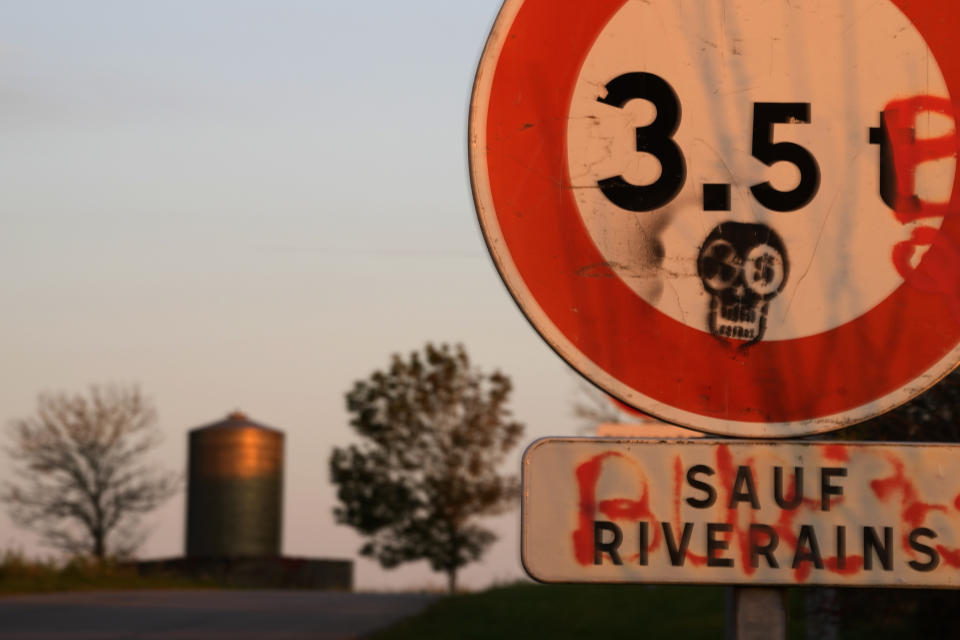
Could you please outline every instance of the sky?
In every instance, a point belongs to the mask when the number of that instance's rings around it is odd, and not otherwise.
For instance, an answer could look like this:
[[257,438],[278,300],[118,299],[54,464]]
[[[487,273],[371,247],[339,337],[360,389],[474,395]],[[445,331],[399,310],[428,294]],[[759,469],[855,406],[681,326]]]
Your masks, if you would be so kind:
[[[516,384],[511,408],[527,426],[525,439],[576,433],[580,425],[570,409],[582,383],[532,330],[507,293],[486,251],[474,212],[467,161],[467,121],[473,77],[500,0],[327,1],[169,0],[162,2],[40,0],[0,4],[0,305],[0,424],[31,415],[42,391],[82,392],[91,384],[138,384],[156,406],[165,439],[156,456],[171,470],[185,470],[187,430],[220,419],[235,409],[287,433],[283,551],[289,555],[354,559],[362,539],[333,520],[334,493],[326,473],[331,448],[353,441],[343,397],[353,382],[388,364],[390,355],[420,349],[426,341],[464,343],[478,367],[508,373]],[[501,537],[482,563],[465,569],[461,583],[474,588],[520,578],[518,511],[488,521]],[[174,556],[183,550],[184,502],[181,494],[146,519],[150,534],[140,554],[145,557]],[[369,560],[357,560],[358,589],[441,587],[445,580],[422,563],[386,572]],[[0,547],[47,555],[35,538],[0,515]],[[519,472],[520,446],[505,469]],[[8,476],[9,458],[0,457],[0,481]]]

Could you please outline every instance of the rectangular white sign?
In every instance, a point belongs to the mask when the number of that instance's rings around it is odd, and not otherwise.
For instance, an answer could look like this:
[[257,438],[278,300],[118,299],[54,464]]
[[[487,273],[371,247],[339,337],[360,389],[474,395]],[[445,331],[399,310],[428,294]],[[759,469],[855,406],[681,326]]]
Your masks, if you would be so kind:
[[522,557],[530,577],[546,582],[724,583],[737,584],[960,587],[960,446],[913,444],[853,444],[833,442],[669,441],[596,439],[545,439],[533,443],[524,455]]

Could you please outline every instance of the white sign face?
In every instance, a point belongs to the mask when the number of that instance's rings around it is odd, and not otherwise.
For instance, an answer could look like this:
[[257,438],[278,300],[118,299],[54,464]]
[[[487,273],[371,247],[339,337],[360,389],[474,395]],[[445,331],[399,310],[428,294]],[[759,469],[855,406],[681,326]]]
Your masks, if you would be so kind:
[[471,112],[471,170],[479,219],[500,275],[533,325],[562,358],[610,395],[660,419],[694,429],[743,437],[788,437],[832,430],[882,414],[917,395],[952,370],[960,360],[960,192],[957,121],[960,104],[959,4],[954,0],[792,0],[719,0],[708,2],[662,0],[506,0],[480,64]]
[[651,583],[694,583],[802,585],[960,587],[960,446],[718,441],[671,441],[588,439],[548,439],[533,443],[524,456],[522,560],[532,578],[546,582]]
[[[575,84],[567,133],[567,162],[580,215],[593,241],[614,273],[656,310],[687,326],[708,333],[724,325],[724,317],[710,323],[711,294],[698,273],[698,254],[709,231],[721,222],[762,224],[783,238],[787,273],[757,299],[752,330],[766,340],[788,340],[821,334],[864,315],[904,283],[890,256],[896,244],[908,241],[918,223],[901,224],[880,197],[877,149],[869,146],[868,128],[879,123],[879,113],[892,97],[922,95],[947,100],[949,96],[940,68],[919,31],[893,3],[870,0],[843,0],[822,11],[818,3],[739,2],[626,2],[606,25],[589,51]],[[672,140],[682,152],[687,171],[678,193],[667,203],[649,211],[631,212],[613,203],[596,184],[620,174],[627,184],[655,184],[662,170],[655,153],[638,153],[635,130],[653,122],[656,111],[652,102],[636,98],[623,105],[603,103],[607,85],[626,70],[640,70],[668,82],[680,107]],[[804,104],[807,122],[791,114],[796,123],[776,122],[772,139],[798,144],[809,153],[819,174],[819,185],[808,202],[797,201],[787,213],[764,207],[749,187],[768,181],[776,191],[790,192],[800,183],[800,167],[786,160],[768,167],[753,154],[756,103],[775,100],[777,104]],[[921,164],[916,174],[915,193],[928,202],[947,203],[953,191],[956,157],[945,157]],[[953,132],[953,118],[930,111],[915,122],[917,138],[929,140]],[[704,185],[719,185],[729,200],[724,211],[704,210]],[[939,230],[941,219],[926,223]]]

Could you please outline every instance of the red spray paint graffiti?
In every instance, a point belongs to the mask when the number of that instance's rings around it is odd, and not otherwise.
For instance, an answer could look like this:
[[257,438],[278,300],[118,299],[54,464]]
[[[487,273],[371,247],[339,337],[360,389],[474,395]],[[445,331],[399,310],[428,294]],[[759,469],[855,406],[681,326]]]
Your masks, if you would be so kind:
[[[916,175],[917,167],[926,162],[957,157],[958,143],[956,128],[937,138],[918,139],[916,133],[917,120],[923,115],[938,114],[957,122],[952,104],[948,99],[929,96],[915,96],[890,102],[883,111],[881,128],[871,131],[871,141],[881,145],[880,191],[882,200],[892,209],[897,220],[903,224],[908,224],[924,219],[943,218],[950,212],[951,202],[927,202],[917,195]],[[960,250],[954,241],[930,226],[919,226],[914,228],[910,239],[897,243],[892,250],[892,262],[905,281],[922,292],[945,294],[955,316],[960,318]],[[928,251],[921,262],[914,260],[921,249]]]
[[[806,559],[812,552],[798,534],[797,522],[804,513],[812,513],[837,507],[843,503],[845,496],[824,494],[818,499],[807,496],[797,499],[798,479],[796,470],[780,500],[796,507],[781,509],[777,521],[770,527],[756,524],[756,507],[735,496],[735,487],[740,486],[741,478],[756,487],[757,481],[753,456],[737,461],[729,445],[716,445],[714,457],[717,480],[720,487],[718,508],[723,514],[724,521],[729,527],[726,542],[737,541],[740,553],[739,569],[749,576],[757,572],[755,549],[769,544],[774,534],[785,549]],[[654,537],[647,550],[656,551],[662,540],[657,519],[650,506],[650,488],[640,464],[628,456],[615,452],[604,452],[579,465],[576,470],[579,495],[578,526],[572,537],[576,561],[584,566],[594,564],[594,523],[599,515],[623,522],[650,522]],[[884,457],[891,471],[868,482],[870,489],[882,503],[900,498],[900,521],[911,531],[924,527],[930,514],[935,512],[947,514],[949,510],[960,511],[960,494],[949,505],[929,503],[922,500],[914,482],[907,477],[903,461],[890,452]],[[637,479],[638,493],[636,497],[597,499],[598,483],[604,466],[615,462],[629,464]],[[672,464],[672,522],[662,525],[676,533],[684,526],[682,513],[686,464],[678,454]],[[840,576],[850,576],[865,570],[864,555],[847,553],[845,541],[837,554],[822,556],[822,569]],[[818,447],[822,462],[849,463],[858,449],[856,445],[831,444]],[[814,561],[805,560],[792,566],[794,580],[799,583],[807,582],[814,568]],[[938,545],[936,549],[946,565],[960,568],[960,550]],[[695,567],[704,567],[712,559],[685,548],[684,559]],[[916,558],[915,550],[906,532],[900,542],[907,557]],[[743,469],[748,469],[750,480],[746,480]]]
[[[573,534],[573,544],[577,561],[583,565],[592,564],[594,559],[594,522],[598,513],[614,520],[627,520],[636,522],[642,519],[657,520],[649,508],[649,488],[642,471],[633,459],[615,452],[608,452],[595,457],[579,466],[576,471],[579,490],[578,527]],[[620,460],[632,465],[637,476],[639,491],[637,498],[621,498],[596,501],[597,486],[604,463],[611,460]],[[658,530],[654,527],[654,537],[649,547],[649,551],[655,551],[661,542]]]
[[881,174],[880,183],[881,197],[892,210],[898,221],[906,225],[919,219],[944,217],[948,211],[949,203],[932,203],[921,200],[916,193],[916,170],[919,165],[931,161],[957,156],[957,140],[955,130],[937,138],[918,139],[916,135],[916,123],[922,114],[939,114],[954,119],[953,107],[948,99],[925,95],[890,101],[882,113],[881,139],[874,133],[871,140],[881,145]]
[[[874,480],[871,484],[871,488],[881,501],[889,501],[896,494],[900,494],[902,519],[913,528],[921,527],[926,521],[929,514],[935,511],[947,513],[946,505],[931,504],[921,501],[914,483],[906,477],[903,462],[892,455],[888,455],[888,460],[895,471],[890,477]],[[945,563],[953,567],[960,567],[960,549],[949,549],[939,544],[937,548]],[[902,539],[903,549],[911,554],[909,537],[905,535]],[[954,508],[958,508],[955,500]]]

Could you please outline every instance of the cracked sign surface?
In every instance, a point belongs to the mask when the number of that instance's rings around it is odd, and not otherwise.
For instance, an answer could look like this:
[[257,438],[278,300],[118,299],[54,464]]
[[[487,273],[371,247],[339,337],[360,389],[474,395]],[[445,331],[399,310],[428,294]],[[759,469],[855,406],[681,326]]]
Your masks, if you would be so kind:
[[960,58],[956,51],[960,9],[954,2],[894,0],[721,0],[683,3],[670,0],[507,0],[495,25],[478,71],[471,111],[470,151],[475,200],[485,238],[504,281],[533,326],[562,357],[589,379],[623,402],[673,423],[724,435],[778,437],[823,432],[876,416],[906,401],[948,373],[960,359],[960,193],[956,124],[960,91]]
[[525,568],[533,578],[548,582],[615,582],[960,587],[960,446],[730,441],[670,441],[591,439],[551,439],[535,442],[524,455],[522,557]]

